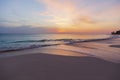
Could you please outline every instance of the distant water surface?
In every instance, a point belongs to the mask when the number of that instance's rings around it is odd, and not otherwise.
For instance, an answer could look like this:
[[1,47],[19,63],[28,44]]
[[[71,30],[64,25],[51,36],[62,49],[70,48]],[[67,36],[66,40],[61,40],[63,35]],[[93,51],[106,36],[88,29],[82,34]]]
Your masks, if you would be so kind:
[[71,41],[79,40],[80,41],[92,39],[100,39],[109,37],[111,35],[89,35],[73,34],[0,34],[0,51],[10,50],[23,49],[33,48],[38,47],[42,47],[54,45],[64,44],[67,43]]

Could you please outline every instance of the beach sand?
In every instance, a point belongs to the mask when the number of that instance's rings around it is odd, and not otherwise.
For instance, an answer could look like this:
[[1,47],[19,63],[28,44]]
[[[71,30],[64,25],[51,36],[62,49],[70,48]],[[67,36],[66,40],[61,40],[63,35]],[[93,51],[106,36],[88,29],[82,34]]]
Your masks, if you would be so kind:
[[120,80],[120,75],[119,77],[120,71],[119,72],[120,67],[120,64],[110,62],[102,60],[97,58],[85,56],[80,57],[70,56],[62,56],[46,54],[39,53],[37,54],[28,54],[17,56],[2,58],[0,58],[0,80]]

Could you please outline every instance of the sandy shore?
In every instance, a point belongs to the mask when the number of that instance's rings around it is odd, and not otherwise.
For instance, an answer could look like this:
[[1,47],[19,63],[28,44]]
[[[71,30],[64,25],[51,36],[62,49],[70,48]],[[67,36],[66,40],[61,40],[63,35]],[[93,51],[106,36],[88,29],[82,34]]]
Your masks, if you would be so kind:
[[111,40],[99,41],[93,42],[77,43],[70,45],[48,46],[50,47],[40,48],[30,49],[26,50],[1,53],[0,58],[0,80],[120,80],[120,52],[120,45],[119,43],[120,39],[115,39]]
[[64,56],[53,55],[45,54],[31,54],[27,55],[23,55],[10,57],[3,58],[0,58],[0,80],[120,80],[119,74],[120,74],[119,68],[120,70],[120,64],[116,64],[116,63],[109,62],[99,59],[91,57],[83,56],[85,57],[78,57],[68,56],[70,57]]

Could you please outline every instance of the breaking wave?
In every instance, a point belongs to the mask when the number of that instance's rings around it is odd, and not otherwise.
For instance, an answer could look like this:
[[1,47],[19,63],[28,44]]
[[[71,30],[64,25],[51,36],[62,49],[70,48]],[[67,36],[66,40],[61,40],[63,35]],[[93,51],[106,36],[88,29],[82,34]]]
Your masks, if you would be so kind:
[[[114,35],[111,36],[106,38],[96,39],[85,39],[87,40],[83,39],[49,39],[35,40],[29,40],[15,41],[8,43],[11,44],[15,44],[15,46],[2,47],[5,49],[0,49],[0,53],[6,52],[17,51],[28,49],[38,48],[43,47],[53,46],[62,45],[62,44],[67,45],[76,43],[91,42],[98,41],[107,40],[111,39],[120,38],[120,36],[116,35],[112,36]],[[22,44],[22,46],[18,46],[21,45]]]

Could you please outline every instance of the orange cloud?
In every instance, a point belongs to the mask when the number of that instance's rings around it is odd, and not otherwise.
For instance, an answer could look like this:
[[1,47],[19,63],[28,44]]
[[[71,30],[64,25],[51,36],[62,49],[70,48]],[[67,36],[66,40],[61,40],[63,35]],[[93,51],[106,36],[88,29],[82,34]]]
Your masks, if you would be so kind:
[[[87,7],[84,7],[80,6],[83,3],[79,3],[79,8],[78,7],[76,3],[75,4],[75,0],[39,0],[37,1],[42,1],[46,8],[46,10],[44,12],[40,13],[40,15],[45,16],[51,17],[52,18],[45,20],[49,22],[50,22],[55,25],[55,26],[59,28],[58,31],[59,32],[86,32],[87,33],[92,32],[96,32],[100,31],[101,32],[109,31],[112,29],[108,29],[109,27],[113,29],[114,28],[110,26],[117,26],[115,25],[119,23],[116,21],[120,20],[119,15],[120,13],[119,8],[120,10],[120,6],[117,6],[119,5],[109,7],[109,10],[108,7],[102,10],[102,12],[98,13],[92,9]],[[95,6],[96,8],[97,10],[97,6]],[[81,0],[83,1],[85,0]]]
[[46,21],[49,21],[58,26],[65,27],[70,27],[72,25],[76,25],[80,23],[85,24],[92,24],[96,22],[90,17],[91,12],[90,14],[90,10],[86,10],[85,8],[80,8],[79,10],[74,0],[39,0],[41,1],[45,4],[46,8],[46,11],[45,11],[42,13],[39,14],[43,16],[48,16],[53,18],[49,20]]
[[74,18],[78,16],[79,14],[79,10],[78,10],[76,5],[73,0],[42,0],[42,1],[46,6],[46,12],[45,10],[42,14],[41,12],[40,15],[49,16],[53,18],[50,20],[49,21],[54,23],[59,26],[64,26],[64,28],[67,24],[67,26],[72,24],[74,22],[72,22]]

